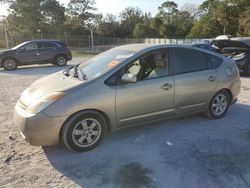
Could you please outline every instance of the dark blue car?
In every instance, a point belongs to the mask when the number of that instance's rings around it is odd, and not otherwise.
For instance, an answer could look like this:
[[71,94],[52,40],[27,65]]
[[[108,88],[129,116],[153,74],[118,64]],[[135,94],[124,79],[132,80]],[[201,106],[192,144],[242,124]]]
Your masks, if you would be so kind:
[[60,66],[64,66],[68,63],[66,62],[72,59],[72,55],[70,50],[64,42],[56,40],[35,40],[31,41],[28,41],[20,44],[8,50],[0,51],[0,67],[2,67],[6,70],[15,70],[18,66],[36,64],[42,64],[51,63]]

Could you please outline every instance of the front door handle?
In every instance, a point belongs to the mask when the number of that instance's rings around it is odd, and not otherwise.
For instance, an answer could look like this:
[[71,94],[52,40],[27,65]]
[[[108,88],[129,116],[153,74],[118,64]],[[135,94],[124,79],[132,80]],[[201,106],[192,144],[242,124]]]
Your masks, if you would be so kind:
[[161,85],[161,89],[166,90],[170,89],[171,87],[172,89],[172,85],[167,83],[165,83],[162,87]]
[[213,76],[211,76],[207,79],[212,82],[215,80],[215,77]]

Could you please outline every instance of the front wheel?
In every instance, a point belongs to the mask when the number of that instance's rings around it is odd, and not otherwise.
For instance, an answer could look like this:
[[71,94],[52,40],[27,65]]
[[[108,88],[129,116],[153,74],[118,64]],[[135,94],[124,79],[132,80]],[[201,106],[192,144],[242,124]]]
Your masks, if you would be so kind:
[[65,66],[67,63],[67,58],[63,55],[58,55],[55,59],[55,64],[59,66]]
[[4,69],[10,71],[11,70],[15,70],[17,67],[17,61],[15,59],[11,58],[6,58],[8,59],[4,59],[2,63]]
[[90,150],[95,148],[101,141],[106,133],[106,129],[107,125],[105,120],[99,113],[89,111],[91,112],[82,112],[75,115],[68,120],[63,127],[62,132],[62,139],[66,147],[72,150],[82,152]]
[[210,102],[209,107],[207,114],[208,117],[214,119],[218,119],[223,117],[227,112],[230,105],[230,96],[228,92],[224,90],[222,90],[215,94],[215,95]]

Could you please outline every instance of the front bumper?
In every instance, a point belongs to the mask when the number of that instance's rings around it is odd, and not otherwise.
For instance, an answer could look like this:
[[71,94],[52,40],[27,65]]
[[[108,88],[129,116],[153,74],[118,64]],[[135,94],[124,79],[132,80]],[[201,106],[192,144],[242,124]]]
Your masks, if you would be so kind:
[[42,146],[55,145],[59,143],[59,138],[61,126],[63,125],[63,122],[68,118],[66,117],[57,117],[53,118],[49,117],[42,113],[34,114],[27,113],[26,111],[17,104],[15,108],[14,115],[14,124],[18,127],[20,131],[22,136],[24,137],[26,141],[32,145],[38,146]]

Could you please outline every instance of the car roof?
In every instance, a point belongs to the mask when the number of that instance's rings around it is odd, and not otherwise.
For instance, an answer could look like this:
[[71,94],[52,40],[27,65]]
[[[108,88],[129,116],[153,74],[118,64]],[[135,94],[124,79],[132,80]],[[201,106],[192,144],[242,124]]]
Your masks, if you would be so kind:
[[40,39],[38,40],[31,40],[26,42],[64,42],[60,40],[50,39]]
[[212,55],[217,56],[224,59],[224,58],[225,57],[218,53],[218,54],[208,50],[201,48],[196,47],[191,44],[177,45],[179,44],[130,44],[126,45],[120,46],[113,48],[119,50],[130,51],[134,53],[141,52],[143,53],[146,52],[153,50],[156,50],[162,48],[181,48],[194,49],[203,52],[207,54],[211,54]]
[[185,45],[169,44],[150,44],[147,43],[143,44],[132,44],[124,45],[116,47],[114,48],[118,50],[123,50],[137,52],[146,50],[150,51],[151,50],[162,48],[171,47],[169,48],[180,47],[193,49],[195,48],[191,45]]

